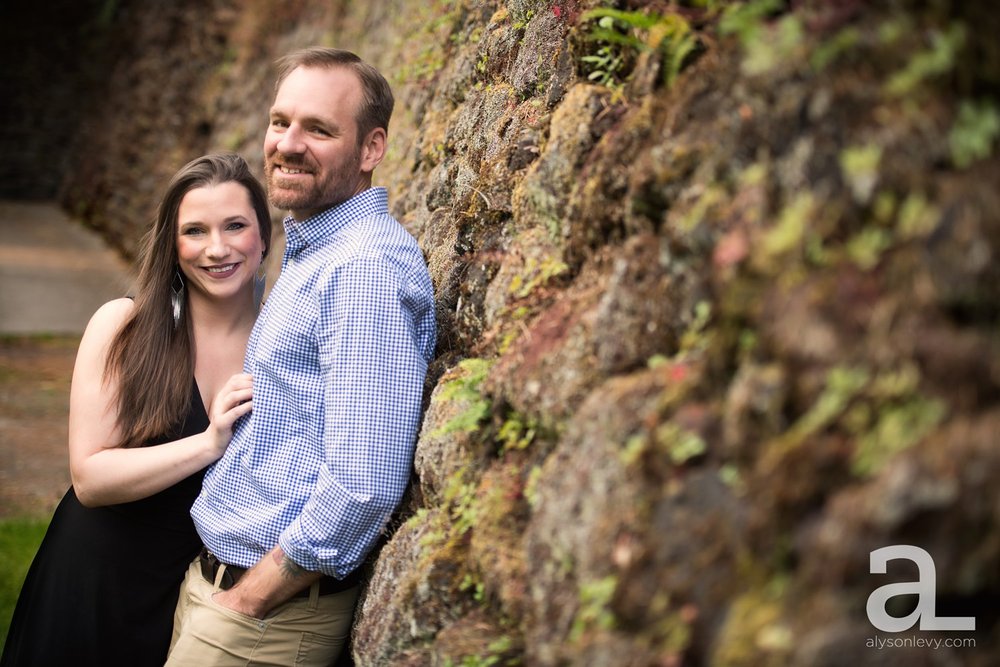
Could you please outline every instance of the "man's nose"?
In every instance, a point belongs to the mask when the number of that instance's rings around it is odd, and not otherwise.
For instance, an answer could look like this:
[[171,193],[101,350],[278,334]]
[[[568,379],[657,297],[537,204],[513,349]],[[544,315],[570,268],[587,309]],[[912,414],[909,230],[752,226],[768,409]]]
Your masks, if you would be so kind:
[[276,145],[277,150],[283,154],[299,154],[304,152],[304,146],[301,129],[296,125],[290,125],[282,134]]

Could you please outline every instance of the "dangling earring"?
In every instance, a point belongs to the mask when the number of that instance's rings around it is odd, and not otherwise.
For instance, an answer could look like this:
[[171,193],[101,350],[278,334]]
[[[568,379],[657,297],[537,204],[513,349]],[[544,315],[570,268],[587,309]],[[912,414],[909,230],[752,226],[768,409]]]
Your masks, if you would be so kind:
[[266,268],[264,261],[266,253],[262,255],[261,261],[255,274],[253,291],[255,304],[259,310],[262,302],[266,286]]
[[171,298],[174,329],[176,330],[180,322],[185,294],[185,282],[182,274],[179,269],[175,269],[175,274],[171,284]]

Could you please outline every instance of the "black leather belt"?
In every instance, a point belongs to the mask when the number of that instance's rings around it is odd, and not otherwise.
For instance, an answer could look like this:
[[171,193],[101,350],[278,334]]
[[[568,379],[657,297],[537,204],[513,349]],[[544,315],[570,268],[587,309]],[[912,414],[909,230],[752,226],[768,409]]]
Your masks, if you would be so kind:
[[[347,590],[358,584],[360,580],[360,573],[356,570],[343,579],[339,579],[325,575],[319,580],[319,595],[327,595]],[[205,580],[214,585],[219,568],[224,565],[204,547],[199,554],[201,573]],[[220,588],[227,591],[234,586],[248,569],[226,564],[220,583]],[[311,586],[296,593],[293,597],[309,598]]]

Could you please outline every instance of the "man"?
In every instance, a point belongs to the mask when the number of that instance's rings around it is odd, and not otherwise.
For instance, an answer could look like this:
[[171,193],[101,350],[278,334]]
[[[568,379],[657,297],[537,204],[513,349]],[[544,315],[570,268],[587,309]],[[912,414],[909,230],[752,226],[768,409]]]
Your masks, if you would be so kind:
[[388,214],[386,190],[372,187],[372,172],[384,157],[393,100],[388,84],[378,71],[347,51],[312,48],[282,58],[264,146],[266,179],[271,203],[292,213],[285,220],[287,245],[281,272],[248,342],[245,370],[254,376],[253,413],[239,424],[225,456],[209,470],[191,513],[207,550],[189,569],[175,615],[175,637],[167,665],[330,665],[339,653],[349,631],[357,594],[356,572],[395,509],[409,479],[427,365],[433,354],[435,331],[432,287],[422,254],[414,239]]

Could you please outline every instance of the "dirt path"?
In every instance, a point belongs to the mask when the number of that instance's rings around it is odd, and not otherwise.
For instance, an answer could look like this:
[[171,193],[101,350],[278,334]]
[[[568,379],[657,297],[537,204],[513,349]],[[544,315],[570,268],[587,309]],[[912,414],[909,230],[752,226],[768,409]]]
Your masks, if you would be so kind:
[[126,264],[93,233],[72,222],[53,204],[0,201],[0,517],[21,515],[48,516],[69,484],[66,447],[69,388],[79,337],[95,309],[105,301],[125,293],[129,280]]
[[0,337],[0,517],[49,515],[69,483],[66,447],[69,386],[78,338],[69,336],[55,338],[15,337]]

